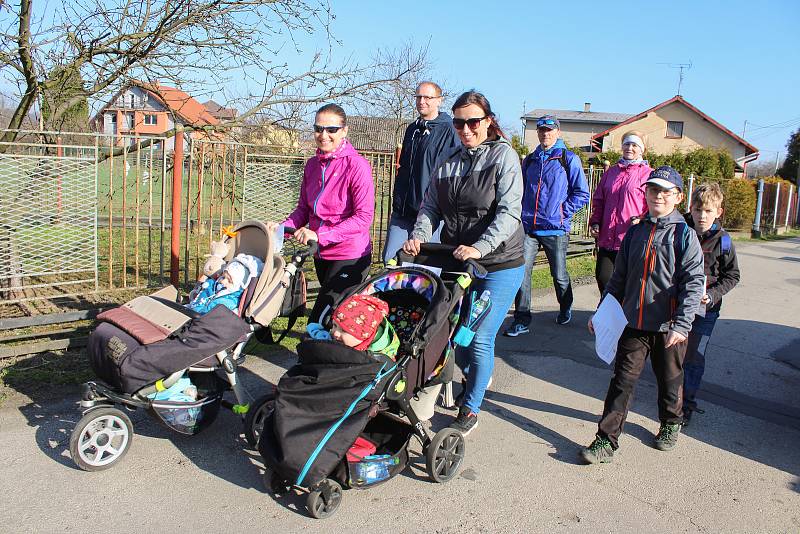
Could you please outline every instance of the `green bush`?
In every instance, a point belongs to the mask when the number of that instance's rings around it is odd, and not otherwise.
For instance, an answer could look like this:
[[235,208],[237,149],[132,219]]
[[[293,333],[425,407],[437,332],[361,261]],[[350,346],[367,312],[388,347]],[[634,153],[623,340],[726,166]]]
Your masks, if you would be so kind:
[[[656,168],[663,165],[669,165],[675,168],[687,181],[690,174],[704,177],[705,179],[718,180],[732,179],[734,175],[735,163],[731,155],[724,150],[712,148],[699,148],[688,152],[677,151],[670,154],[645,153],[645,157],[652,168]],[[620,159],[621,154],[614,150],[601,153],[595,156],[597,161],[607,160],[613,164]]]
[[728,180],[722,183],[724,194],[725,195],[723,221],[725,227],[730,229],[739,228],[749,228],[753,222],[755,211],[757,195],[756,190],[756,183],[750,180],[742,178]]

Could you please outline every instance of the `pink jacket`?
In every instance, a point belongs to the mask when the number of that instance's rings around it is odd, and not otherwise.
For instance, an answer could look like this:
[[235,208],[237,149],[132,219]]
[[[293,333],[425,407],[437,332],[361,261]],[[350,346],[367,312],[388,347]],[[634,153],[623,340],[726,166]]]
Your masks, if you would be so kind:
[[598,224],[600,228],[598,240],[598,247],[614,251],[619,250],[625,233],[631,225],[630,221],[633,216],[638,216],[646,213],[647,207],[645,198],[644,185],[653,169],[645,162],[624,166],[618,163],[610,167],[602,176],[600,182],[595,191],[592,203],[592,212],[589,225]]
[[319,257],[328,260],[358,259],[371,253],[370,228],[374,217],[375,191],[371,167],[368,161],[355,150],[345,138],[340,147],[330,154],[323,154],[317,151],[317,155],[307,161],[297,207],[282,224],[297,229],[306,226],[318,234]]

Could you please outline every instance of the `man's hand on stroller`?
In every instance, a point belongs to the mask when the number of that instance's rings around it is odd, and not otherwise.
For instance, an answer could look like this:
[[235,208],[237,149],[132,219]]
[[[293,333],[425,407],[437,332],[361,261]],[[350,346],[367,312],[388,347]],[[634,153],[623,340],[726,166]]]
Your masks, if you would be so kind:
[[471,246],[464,245],[460,245],[455,249],[453,253],[453,257],[461,261],[465,261],[471,259],[478,259],[482,256],[480,252],[475,248]]
[[403,244],[402,249],[405,253],[416,257],[420,253],[421,241],[413,238],[408,240]]

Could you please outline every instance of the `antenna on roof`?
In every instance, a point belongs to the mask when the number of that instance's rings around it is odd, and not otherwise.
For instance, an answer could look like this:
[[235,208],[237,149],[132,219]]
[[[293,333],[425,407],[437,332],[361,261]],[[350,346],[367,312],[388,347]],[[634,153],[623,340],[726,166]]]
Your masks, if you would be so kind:
[[659,64],[668,66],[670,68],[674,68],[679,69],[679,78],[677,94],[679,96],[681,96],[681,89],[684,78],[684,69],[689,70],[692,66],[691,60],[687,63],[657,63]]

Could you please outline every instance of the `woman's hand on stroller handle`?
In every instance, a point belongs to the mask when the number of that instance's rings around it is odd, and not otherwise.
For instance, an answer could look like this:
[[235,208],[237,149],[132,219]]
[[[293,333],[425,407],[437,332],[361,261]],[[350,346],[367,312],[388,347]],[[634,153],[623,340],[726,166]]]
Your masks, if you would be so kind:
[[484,278],[487,273],[486,269],[475,261],[475,256],[463,259],[456,256],[457,251],[464,248],[471,249],[473,247],[459,246],[459,247],[437,243],[423,243],[416,239],[412,239],[405,242],[401,250],[397,252],[396,259],[400,266],[403,262],[416,263],[421,263],[416,260],[416,256],[431,256],[436,257],[449,256],[463,264],[465,272],[474,279]]
[[[292,227],[284,226],[284,235],[290,236],[299,242],[309,247],[308,251],[303,254],[302,257],[307,257],[316,255],[319,249],[317,236],[316,233],[306,228],[302,228],[298,230]],[[298,236],[298,232],[301,234]]]

